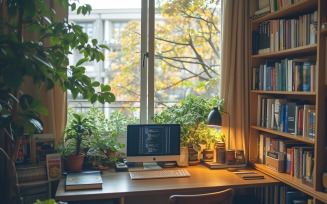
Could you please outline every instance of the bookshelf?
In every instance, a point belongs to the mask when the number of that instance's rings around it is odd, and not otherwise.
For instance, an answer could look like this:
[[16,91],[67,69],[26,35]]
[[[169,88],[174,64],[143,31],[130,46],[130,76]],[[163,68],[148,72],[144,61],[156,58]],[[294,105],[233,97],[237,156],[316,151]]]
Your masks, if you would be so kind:
[[[322,184],[322,175],[327,169],[326,125],[326,99],[327,95],[326,88],[327,45],[326,42],[327,34],[326,29],[321,29],[321,24],[327,22],[327,0],[302,0],[262,16],[250,20],[251,36],[257,36],[252,38],[250,61],[250,109],[249,155],[249,163],[255,168],[306,194],[314,199],[314,203],[327,203],[327,193],[325,193]],[[263,155],[263,146],[260,147],[260,135],[275,138],[282,145],[284,140],[291,140],[299,146],[305,146],[313,148],[313,168],[311,171],[310,181],[311,187],[302,176],[299,178],[284,172],[278,172],[267,167],[265,162],[263,162],[258,158]],[[287,112],[291,101],[298,105],[297,114],[301,114],[298,110],[305,104],[315,105],[314,111],[314,116],[308,118],[310,130],[308,130],[312,137],[304,136],[287,131],[289,123],[292,119],[291,113]],[[307,91],[295,91],[294,86],[295,81],[297,80],[294,73],[295,67],[294,63],[286,64],[283,62],[296,61],[293,59],[304,59],[312,64],[315,75],[311,79],[311,90]],[[259,95],[264,95],[268,98],[279,99],[286,101],[282,109],[277,109],[275,104],[268,108],[261,104],[265,104],[264,100],[258,98]],[[316,15],[317,26],[316,29],[316,40],[310,41],[311,16]],[[289,89],[281,90],[276,83],[282,84],[277,77],[281,76],[285,73],[286,77],[286,83],[291,83],[293,86]],[[274,122],[279,124],[263,125],[264,121],[258,120],[258,116],[267,118],[267,114],[272,121],[282,121],[275,118],[283,118],[284,122]],[[266,70],[268,65],[267,61],[273,61],[274,64],[268,74],[261,70]],[[258,0],[251,0],[251,11],[255,11]],[[267,49],[263,52],[258,52],[260,43],[265,44]],[[269,88],[265,87],[258,88],[257,83],[269,83]],[[304,19],[309,18],[306,28],[299,19]],[[303,124],[301,115],[301,120],[295,117],[295,123],[298,125]],[[290,72],[276,72],[284,66],[286,70],[290,69]],[[297,29],[303,27],[302,31],[307,33],[295,34]],[[274,27],[273,21],[278,21],[277,26]],[[308,34],[306,43],[303,36]],[[270,146],[264,147],[265,150],[272,147],[270,142]],[[285,155],[285,167],[287,163],[286,153]],[[257,39],[269,40],[267,42],[261,41]],[[264,32],[265,29],[268,24],[268,31]],[[284,32],[276,32],[282,28]],[[271,113],[266,112],[270,107]],[[266,32],[268,37],[263,37]],[[296,126],[299,130],[303,127]],[[287,40],[292,40],[292,42],[287,42]],[[282,130],[278,129],[281,125]],[[283,34],[284,39],[280,36]],[[305,158],[301,165],[305,162]],[[296,23],[290,22],[297,21]]]

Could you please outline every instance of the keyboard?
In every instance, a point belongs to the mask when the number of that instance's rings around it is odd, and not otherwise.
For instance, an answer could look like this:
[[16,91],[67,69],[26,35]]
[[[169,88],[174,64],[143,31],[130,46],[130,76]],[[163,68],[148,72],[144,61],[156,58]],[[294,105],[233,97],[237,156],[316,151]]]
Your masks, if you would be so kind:
[[184,169],[182,170],[161,170],[143,171],[137,171],[129,172],[130,176],[132,180],[139,179],[148,179],[165,178],[169,178],[186,177],[190,177],[190,175],[188,171]]

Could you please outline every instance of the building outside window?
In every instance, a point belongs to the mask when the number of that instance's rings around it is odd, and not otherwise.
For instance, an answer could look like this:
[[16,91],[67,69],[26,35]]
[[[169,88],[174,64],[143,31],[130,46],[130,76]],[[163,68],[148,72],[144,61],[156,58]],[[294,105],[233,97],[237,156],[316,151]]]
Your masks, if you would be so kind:
[[[221,21],[221,8],[220,1],[189,1],[190,4],[194,3],[199,5],[181,5],[180,1],[157,1],[153,7],[147,6],[150,10],[142,9],[143,2],[152,2],[147,0],[129,0],[113,1],[107,4],[100,0],[85,0],[80,3],[89,3],[93,9],[90,15],[83,16],[69,13],[69,19],[75,23],[81,25],[90,38],[95,38],[101,43],[107,44],[111,51],[105,51],[105,62],[86,64],[87,74],[96,80],[110,85],[117,100],[111,104],[94,104],[102,109],[107,116],[116,109],[124,109],[135,108],[142,122],[146,122],[154,114],[165,108],[180,102],[189,94],[205,96],[219,95],[220,69],[220,43]],[[86,110],[93,105],[86,101],[69,97],[69,106],[73,107],[78,111]],[[78,54],[74,53],[74,63],[79,60]]]

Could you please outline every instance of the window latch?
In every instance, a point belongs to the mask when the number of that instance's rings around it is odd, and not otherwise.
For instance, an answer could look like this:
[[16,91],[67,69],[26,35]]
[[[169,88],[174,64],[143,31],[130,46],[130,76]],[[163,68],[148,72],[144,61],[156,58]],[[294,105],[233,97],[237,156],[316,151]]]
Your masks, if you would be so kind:
[[144,68],[145,64],[145,58],[149,56],[147,55],[150,53],[147,52],[143,54],[142,61],[142,68]]

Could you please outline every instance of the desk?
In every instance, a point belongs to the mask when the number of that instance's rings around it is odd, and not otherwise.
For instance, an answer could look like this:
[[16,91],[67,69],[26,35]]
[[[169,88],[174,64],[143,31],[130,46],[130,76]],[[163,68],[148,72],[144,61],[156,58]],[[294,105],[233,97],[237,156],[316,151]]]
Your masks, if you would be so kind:
[[154,203],[159,204],[161,199],[166,204],[169,196],[176,193],[183,194],[211,192],[225,189],[229,187],[236,188],[243,188],[279,184],[280,182],[266,175],[265,174],[265,179],[253,180],[244,180],[232,172],[225,170],[211,170],[201,165],[187,167],[187,169],[191,175],[190,177],[182,178],[169,178],[159,179],[137,180],[131,180],[128,172],[124,172],[104,171],[103,176],[103,189],[89,190],[65,191],[65,178],[61,178],[56,194],[56,200],[63,201],[95,200],[100,199],[118,199],[120,204],[135,203]]

